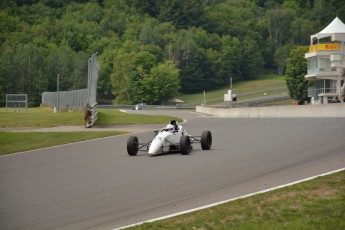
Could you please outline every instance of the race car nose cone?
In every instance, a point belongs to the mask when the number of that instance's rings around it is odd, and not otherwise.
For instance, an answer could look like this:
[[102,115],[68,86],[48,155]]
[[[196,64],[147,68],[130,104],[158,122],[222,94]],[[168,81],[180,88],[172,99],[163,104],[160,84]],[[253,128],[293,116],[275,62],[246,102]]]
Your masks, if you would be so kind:
[[154,142],[153,140],[148,151],[148,154],[151,155],[156,155],[161,153],[162,151],[162,141],[158,139],[156,140],[155,138]]

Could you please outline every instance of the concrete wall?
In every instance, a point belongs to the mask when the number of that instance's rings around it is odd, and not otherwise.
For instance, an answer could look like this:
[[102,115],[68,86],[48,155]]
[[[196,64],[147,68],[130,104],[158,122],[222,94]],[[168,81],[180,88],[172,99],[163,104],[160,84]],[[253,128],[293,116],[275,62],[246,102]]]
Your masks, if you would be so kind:
[[196,112],[219,117],[247,118],[252,118],[283,117],[345,117],[345,103],[337,103],[335,104],[313,105],[305,105],[299,106],[295,105],[283,106],[258,107],[238,108],[220,108],[210,107],[196,106]]

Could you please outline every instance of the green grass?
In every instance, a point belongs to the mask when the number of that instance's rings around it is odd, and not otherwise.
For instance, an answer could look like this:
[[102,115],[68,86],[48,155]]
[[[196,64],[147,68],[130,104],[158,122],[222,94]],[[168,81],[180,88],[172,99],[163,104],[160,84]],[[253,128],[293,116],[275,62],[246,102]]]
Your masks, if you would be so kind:
[[164,220],[151,223],[147,223],[128,229],[138,229],[142,230],[147,229],[153,230],[186,229],[196,229],[200,230],[213,229],[221,230],[234,229],[260,229],[264,230],[269,229],[284,229],[288,230],[303,229],[345,229],[345,170],[335,174],[317,178],[313,180],[292,186],[242,199],[203,210]]
[[9,109],[1,108],[0,111],[0,127],[32,127],[36,128],[43,127],[49,127],[71,125],[84,125],[84,113],[81,111],[61,112],[57,113],[53,113],[53,111],[47,108],[29,108],[27,112],[23,109],[18,113],[15,113],[13,109]]
[[[84,111],[74,111],[54,113],[51,109],[45,108],[29,108],[27,113],[25,110],[21,110],[19,113],[15,113],[14,110],[1,108],[0,111],[0,127],[5,128],[10,128],[26,127],[37,128],[61,126],[69,126],[78,125],[76,126],[84,125]],[[150,115],[130,114],[125,113],[118,110],[112,109],[101,109],[98,113],[98,119],[94,125],[104,125],[127,124],[159,124],[168,123],[169,120],[175,119],[182,122],[182,119],[171,116]]]
[[119,135],[127,132],[111,131],[99,131],[85,132],[80,132],[0,132],[0,155],[4,155],[12,153],[30,150],[59,145],[64,144],[86,140],[105,137]]
[[[254,80],[246,81],[233,82],[233,90],[234,94],[239,95],[241,94],[254,93],[251,95],[243,98],[241,97],[238,98],[239,100],[253,98],[264,95],[261,93],[256,93],[254,92],[267,91],[271,91],[270,94],[274,94],[287,93],[287,89],[284,76],[282,76],[271,74],[267,74],[269,75],[260,76],[260,78]],[[204,97],[203,92],[192,94],[182,94],[176,97],[182,100],[186,103],[198,103],[203,101]],[[230,88],[230,86],[226,86],[216,90],[205,91],[206,99],[207,100],[219,98],[223,98],[223,96]]]
[[[89,129],[86,129],[82,132],[43,132],[0,132],[0,155],[8,154],[18,152],[57,145],[91,139],[123,134],[126,132],[93,131],[88,133]],[[15,113],[14,110],[1,108],[0,111],[0,128],[39,128],[61,126],[84,126],[84,111],[76,111],[53,113],[53,111],[47,108],[29,108],[27,114],[23,109],[20,113]],[[129,114],[115,110],[106,109],[104,110],[99,110],[98,119],[95,124],[96,125],[136,124],[167,124],[170,120],[175,119],[181,123],[182,119],[170,116],[151,115]]]
[[294,101],[295,100],[289,99],[287,100],[275,101],[262,103],[258,103],[260,106],[260,104],[264,106],[268,106],[283,105],[292,105]]
[[165,124],[174,119],[178,121],[178,122],[182,122],[182,119],[180,118],[175,117],[171,116],[155,115],[133,114],[129,114],[113,109],[102,109],[104,110],[99,110],[98,117],[98,119],[95,124],[101,125],[122,124]]

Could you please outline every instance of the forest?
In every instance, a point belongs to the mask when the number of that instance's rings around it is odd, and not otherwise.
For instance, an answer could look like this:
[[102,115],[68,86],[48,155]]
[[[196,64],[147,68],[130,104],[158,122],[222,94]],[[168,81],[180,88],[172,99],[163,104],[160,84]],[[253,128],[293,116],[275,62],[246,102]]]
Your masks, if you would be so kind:
[[219,88],[229,84],[230,78],[234,80],[251,80],[266,71],[274,71],[281,75],[285,74],[289,52],[299,46],[310,46],[310,35],[317,33],[330,23],[336,16],[345,22],[345,4],[344,0],[145,0],[1,0],[0,7],[0,106],[5,106],[5,94],[23,93],[28,94],[30,106],[38,106],[41,102],[41,92],[57,90],[56,74],[60,74],[60,91],[87,88],[87,62],[91,55],[98,52],[97,59],[101,65],[98,82],[97,101],[103,103],[132,104],[136,103],[161,104],[181,93],[190,93]]

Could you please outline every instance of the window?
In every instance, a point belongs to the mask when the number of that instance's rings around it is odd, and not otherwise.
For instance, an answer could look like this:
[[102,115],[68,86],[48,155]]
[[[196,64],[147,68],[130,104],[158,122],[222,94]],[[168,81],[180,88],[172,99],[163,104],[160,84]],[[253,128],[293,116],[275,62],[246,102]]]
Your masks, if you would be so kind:
[[330,70],[331,62],[330,64],[330,59],[326,58],[320,58],[320,72],[325,71],[329,72]]
[[307,70],[308,68],[308,74],[316,73],[317,71],[318,63],[316,58],[311,58],[307,60],[307,66],[308,64]]
[[318,79],[314,81],[314,85],[316,93],[316,95],[323,93],[336,93],[336,85],[337,81],[336,80],[324,79]]
[[320,58],[320,67],[319,71],[322,72],[329,72],[336,71],[336,68],[331,68],[331,63],[329,58]]

